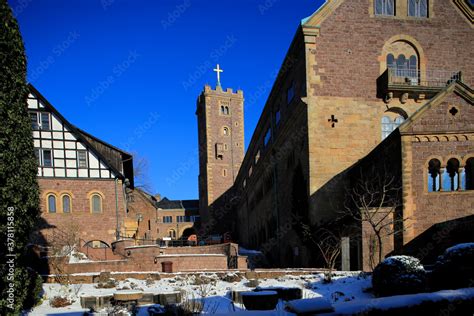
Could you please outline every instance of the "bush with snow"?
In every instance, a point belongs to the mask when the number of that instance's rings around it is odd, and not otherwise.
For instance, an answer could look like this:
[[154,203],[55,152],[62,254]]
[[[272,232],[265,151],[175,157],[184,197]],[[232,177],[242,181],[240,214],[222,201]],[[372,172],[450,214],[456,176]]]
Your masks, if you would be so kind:
[[374,293],[379,296],[389,296],[393,295],[417,293],[425,290],[426,272],[418,259],[410,256],[393,256],[386,259],[377,265],[373,272],[372,278],[372,282]]
[[435,289],[454,289],[468,287],[474,287],[474,243],[462,243],[445,250],[444,254],[438,258],[431,275],[431,283]]

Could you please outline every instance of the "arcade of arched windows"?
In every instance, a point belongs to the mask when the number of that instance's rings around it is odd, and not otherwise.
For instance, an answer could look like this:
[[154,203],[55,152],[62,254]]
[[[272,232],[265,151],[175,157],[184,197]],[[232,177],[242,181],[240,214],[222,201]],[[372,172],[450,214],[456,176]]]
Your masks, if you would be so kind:
[[474,154],[466,159],[459,160],[461,159],[454,157],[449,157],[443,162],[436,158],[430,159],[426,166],[427,174],[427,192],[446,192],[461,191],[474,190]]

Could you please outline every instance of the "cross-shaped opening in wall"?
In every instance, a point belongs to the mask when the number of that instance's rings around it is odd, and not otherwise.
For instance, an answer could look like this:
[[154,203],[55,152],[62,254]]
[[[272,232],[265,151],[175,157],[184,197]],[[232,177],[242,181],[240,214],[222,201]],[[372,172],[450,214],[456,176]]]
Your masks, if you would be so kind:
[[331,115],[331,118],[327,121],[331,123],[331,127],[334,128],[336,123],[338,123],[338,119],[335,118],[335,115]]
[[449,113],[453,116],[454,116],[458,113],[458,109],[457,108],[453,106],[449,111]]

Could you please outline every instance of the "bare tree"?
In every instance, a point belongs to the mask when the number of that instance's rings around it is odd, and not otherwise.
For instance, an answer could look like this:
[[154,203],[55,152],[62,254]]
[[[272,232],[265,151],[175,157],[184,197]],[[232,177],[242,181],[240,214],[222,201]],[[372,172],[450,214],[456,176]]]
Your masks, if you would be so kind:
[[152,186],[149,177],[149,162],[147,158],[139,156],[138,154],[134,153],[133,154],[134,159],[133,166],[135,183],[135,187],[140,188],[148,192],[151,192]]
[[361,170],[360,175],[346,191],[347,199],[344,206],[343,215],[351,218],[362,227],[369,226],[372,234],[369,238],[369,248],[370,264],[372,268],[382,260],[384,248],[384,239],[389,236],[403,232],[403,223],[405,220],[399,212],[402,203],[400,178],[388,172],[386,167],[381,170],[373,167],[368,170]]
[[74,223],[72,222],[61,228],[54,228],[50,237],[48,256],[48,260],[55,276],[56,281],[62,285],[68,286],[70,283],[70,273],[67,272],[67,266],[70,257],[73,253],[79,240],[79,227]]
[[310,241],[317,246],[322,256],[325,263],[325,268],[328,270],[324,273],[325,277],[325,282],[330,283],[332,282],[332,274],[335,269],[336,263],[341,253],[341,239],[333,231],[326,228],[321,228],[313,232],[309,225],[305,224],[302,224],[303,231],[303,235]]

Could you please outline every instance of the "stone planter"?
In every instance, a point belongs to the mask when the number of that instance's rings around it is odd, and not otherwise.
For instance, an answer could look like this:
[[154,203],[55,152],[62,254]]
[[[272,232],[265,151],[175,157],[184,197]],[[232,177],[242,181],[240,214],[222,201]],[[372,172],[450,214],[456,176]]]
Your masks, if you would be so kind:
[[264,291],[276,291],[278,294],[278,298],[287,301],[301,299],[302,297],[302,291],[300,288],[294,287],[258,287],[253,291],[257,292]]
[[278,293],[275,291],[263,291],[255,292],[244,292],[240,293],[244,305],[247,310],[274,310],[278,302]]

